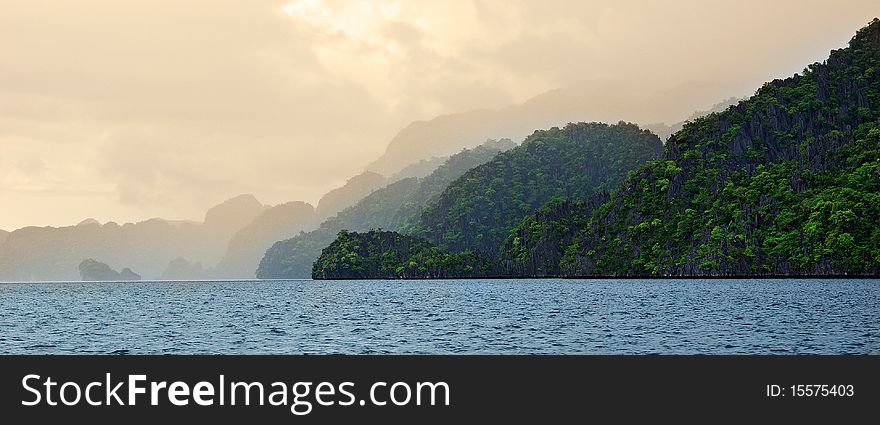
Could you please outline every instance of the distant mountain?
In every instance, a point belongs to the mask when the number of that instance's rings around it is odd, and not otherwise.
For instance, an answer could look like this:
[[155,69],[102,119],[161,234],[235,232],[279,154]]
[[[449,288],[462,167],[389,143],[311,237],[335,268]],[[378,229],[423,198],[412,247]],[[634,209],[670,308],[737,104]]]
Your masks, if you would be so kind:
[[296,201],[275,206],[264,211],[250,223],[234,234],[230,242],[226,253],[217,266],[213,274],[226,279],[239,278],[254,278],[261,259],[265,253],[276,241],[292,237],[301,232],[312,230],[317,224],[317,218],[314,207],[304,202]]
[[2,230],[0,230],[0,247],[2,247],[2,246],[8,237],[9,233],[9,232]]
[[562,127],[568,123],[585,121],[610,122],[626,121],[640,123],[641,127],[656,132],[663,140],[681,126],[677,123],[694,111],[693,105],[709,105],[730,90],[725,86],[700,82],[690,82],[669,90],[652,93],[597,81],[590,81],[546,92],[527,100],[521,104],[495,110],[482,109],[443,115],[428,120],[412,122],[392,138],[382,156],[367,166],[367,170],[390,176],[407,166],[424,158],[445,156],[465,148],[475,146],[488,138],[506,137],[519,142],[539,128]]
[[697,119],[705,115],[726,110],[730,106],[736,104],[744,98],[731,97],[715,104],[709,110],[694,112],[685,120],[672,124],[659,123],[645,124],[640,126],[658,135],[664,142],[673,134],[681,130],[686,123]]
[[120,272],[115,271],[106,264],[92,259],[85,259],[80,263],[78,267],[82,281],[127,281],[140,280],[141,276],[135,273],[130,268],[125,268]]
[[[415,251],[405,247],[414,241],[405,237],[378,234],[354,235],[340,234],[314,265],[312,276],[337,278],[364,274],[362,269],[352,269],[349,264],[360,265],[340,260],[345,251],[356,251],[361,242],[370,242],[376,250],[388,245],[390,251],[370,252],[366,258],[370,265],[377,258],[384,261],[377,277],[387,277],[389,271],[406,272],[406,277],[414,277],[423,269],[422,277],[449,277],[475,259],[480,259],[480,267],[471,269],[459,277],[487,276],[497,273],[493,266],[482,264],[482,259],[494,260],[508,234],[528,215],[549,200],[558,197],[588,197],[608,191],[624,180],[628,173],[662,154],[662,144],[657,136],[632,124],[622,122],[618,124],[586,123],[570,124],[563,128],[536,131],[519,146],[496,155],[492,160],[471,169],[450,183],[435,201],[429,204],[418,218],[401,227],[402,233],[426,242],[431,249],[420,246]],[[405,241],[403,249],[390,241]],[[366,255],[358,251],[356,258]],[[377,270],[371,266],[364,270]]]
[[514,138],[523,133],[524,130],[511,131],[508,120],[496,111],[482,110],[471,111],[440,116],[428,121],[416,121],[401,130],[390,142],[382,156],[367,166],[368,170],[391,176],[409,165],[422,159],[437,156],[445,156],[465,148],[475,146],[487,139],[501,136]]
[[312,266],[322,249],[328,245],[341,230],[366,231],[373,229],[398,230],[416,221],[426,205],[436,200],[448,184],[472,168],[488,161],[504,150],[512,148],[516,145],[509,140],[490,141],[482,145],[454,154],[428,176],[420,179],[412,177],[398,181],[374,192],[356,204],[322,223],[317,230],[278,242],[268,250],[260,263],[257,273],[258,278],[307,278],[311,276]]
[[317,205],[316,212],[319,218],[324,218],[330,217],[350,206],[353,205],[377,189],[385,185],[387,181],[383,175],[373,172],[367,171],[351,178],[342,186],[329,192],[322,197]]
[[200,280],[214,278],[222,278],[215,275],[214,269],[206,269],[201,262],[191,263],[183,257],[178,257],[171,261],[162,273],[160,277],[161,280]]
[[231,199],[207,211],[204,223],[176,222],[157,219],[121,225],[111,222],[102,225],[93,219],[86,220],[75,226],[57,227],[28,227],[12,231],[0,247],[0,281],[57,280],[79,280],[78,264],[85,258],[98,258],[112,268],[131,267],[150,279],[159,278],[173,259],[180,257],[205,264],[215,264],[221,259],[233,234],[252,221],[267,208],[250,195],[244,195]]
[[401,180],[412,177],[421,178],[429,175],[440,166],[448,159],[448,156],[435,157],[428,159],[423,159],[404,168],[387,179],[389,184]]
[[252,194],[242,194],[209,209],[206,213],[203,224],[207,227],[219,229],[239,229],[251,222],[261,213],[270,207],[260,203]]

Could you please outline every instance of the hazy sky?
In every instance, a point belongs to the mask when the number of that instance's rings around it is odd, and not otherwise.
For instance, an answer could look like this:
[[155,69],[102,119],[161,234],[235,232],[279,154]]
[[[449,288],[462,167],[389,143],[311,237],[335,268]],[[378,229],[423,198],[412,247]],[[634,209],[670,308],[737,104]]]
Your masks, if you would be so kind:
[[[464,1],[76,0],[1,0],[0,13],[0,229],[11,230],[24,225],[71,225],[86,217],[123,222],[158,216],[175,219],[201,219],[206,208],[239,193],[253,193],[267,204],[301,199],[312,203],[380,155],[394,134],[412,120],[477,108],[500,108],[555,88],[599,83],[656,92],[702,83],[721,84],[726,96],[751,94],[763,81],[800,71],[805,64],[824,59],[832,48],[843,47],[856,30],[880,14],[880,2],[870,1],[692,1],[474,0]],[[657,115],[633,118],[657,121],[682,118],[711,104],[694,105],[688,112],[657,105]]]

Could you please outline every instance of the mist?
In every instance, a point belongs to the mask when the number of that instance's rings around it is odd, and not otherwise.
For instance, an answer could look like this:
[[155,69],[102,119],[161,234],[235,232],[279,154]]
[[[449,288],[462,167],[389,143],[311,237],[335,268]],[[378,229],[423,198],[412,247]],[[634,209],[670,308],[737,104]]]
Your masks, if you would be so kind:
[[814,1],[683,1],[674,3],[621,1],[507,1],[483,0],[436,2],[368,1],[139,1],[85,0],[75,2],[32,0],[0,3],[0,191],[0,229],[10,230],[31,225],[72,225],[87,217],[122,223],[150,218],[200,219],[207,208],[240,193],[251,193],[268,205],[300,199],[316,205],[321,196],[361,172],[382,153],[398,132],[414,121],[478,109],[498,110],[525,103],[538,114],[540,103],[528,101],[554,90],[591,94],[566,103],[547,105],[546,114],[570,116],[612,105],[607,116],[582,116],[582,121],[624,119],[640,123],[677,122],[730,96],[748,96],[764,81],[788,76],[845,44],[854,31],[880,13],[877,1],[822,2]]

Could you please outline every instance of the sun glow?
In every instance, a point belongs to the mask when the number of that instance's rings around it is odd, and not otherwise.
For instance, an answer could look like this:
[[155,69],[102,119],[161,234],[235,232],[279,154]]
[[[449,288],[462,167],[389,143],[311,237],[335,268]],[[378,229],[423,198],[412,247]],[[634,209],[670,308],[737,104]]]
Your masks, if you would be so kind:
[[323,30],[368,40],[373,39],[387,22],[398,17],[400,13],[400,4],[396,1],[383,1],[379,2],[365,1],[353,1],[338,5],[329,5],[320,0],[295,0],[284,5],[281,10],[290,17],[296,20],[316,27]]

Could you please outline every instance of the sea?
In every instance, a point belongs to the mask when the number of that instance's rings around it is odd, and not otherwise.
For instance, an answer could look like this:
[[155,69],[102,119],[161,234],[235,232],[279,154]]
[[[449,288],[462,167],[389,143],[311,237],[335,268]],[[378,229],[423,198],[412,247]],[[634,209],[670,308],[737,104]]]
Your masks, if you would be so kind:
[[295,280],[0,283],[0,353],[7,354],[714,354],[880,354],[880,279],[686,279],[680,280],[598,279],[474,280],[360,280],[332,281]]

